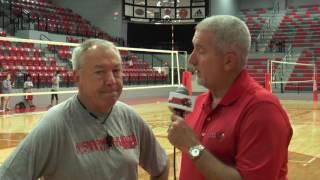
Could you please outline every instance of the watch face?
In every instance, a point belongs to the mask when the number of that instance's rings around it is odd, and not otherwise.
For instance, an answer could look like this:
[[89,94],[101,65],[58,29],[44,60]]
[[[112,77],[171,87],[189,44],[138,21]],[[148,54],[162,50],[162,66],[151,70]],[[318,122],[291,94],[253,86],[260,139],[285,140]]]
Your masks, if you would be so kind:
[[188,152],[189,156],[193,159],[194,159],[200,156],[201,152],[206,148],[204,146],[200,144],[201,145],[197,145],[192,147],[191,146]]
[[200,152],[200,150],[198,149],[193,149],[191,152],[192,156],[198,156]]

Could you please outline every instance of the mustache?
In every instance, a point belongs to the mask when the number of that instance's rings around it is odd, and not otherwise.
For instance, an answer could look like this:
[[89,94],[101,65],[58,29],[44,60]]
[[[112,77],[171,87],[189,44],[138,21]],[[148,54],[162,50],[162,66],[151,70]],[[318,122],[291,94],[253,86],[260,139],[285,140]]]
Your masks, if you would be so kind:
[[122,88],[116,87],[112,88],[108,87],[106,88],[102,88],[98,90],[98,92],[105,93],[119,93],[117,92],[122,91]]

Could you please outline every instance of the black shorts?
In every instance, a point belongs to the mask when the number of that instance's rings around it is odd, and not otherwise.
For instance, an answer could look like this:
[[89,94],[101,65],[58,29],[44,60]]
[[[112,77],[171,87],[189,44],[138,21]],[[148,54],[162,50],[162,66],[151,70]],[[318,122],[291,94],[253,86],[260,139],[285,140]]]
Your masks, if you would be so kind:
[[[51,94],[51,100],[55,100],[54,99],[58,100],[58,94]],[[51,92],[57,92],[57,90],[52,89]]]

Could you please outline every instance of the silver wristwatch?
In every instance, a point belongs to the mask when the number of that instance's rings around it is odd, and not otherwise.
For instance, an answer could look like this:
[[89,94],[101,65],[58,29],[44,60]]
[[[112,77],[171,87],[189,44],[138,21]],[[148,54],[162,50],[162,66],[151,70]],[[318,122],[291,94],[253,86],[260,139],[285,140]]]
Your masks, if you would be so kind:
[[201,144],[194,146],[190,147],[188,153],[192,160],[193,159],[194,159],[200,156],[202,151],[206,148],[202,145]]

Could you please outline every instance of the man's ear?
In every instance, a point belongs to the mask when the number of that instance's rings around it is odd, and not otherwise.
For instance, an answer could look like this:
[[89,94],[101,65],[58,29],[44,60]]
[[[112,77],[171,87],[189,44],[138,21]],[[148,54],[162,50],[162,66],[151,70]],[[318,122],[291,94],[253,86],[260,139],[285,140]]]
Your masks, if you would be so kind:
[[240,59],[237,55],[236,52],[231,51],[226,53],[225,52],[224,61],[224,70],[227,72],[234,71],[234,70],[239,68],[240,66]]
[[80,72],[79,71],[81,70],[73,70],[73,75],[74,81],[77,85],[79,83],[80,79]]

